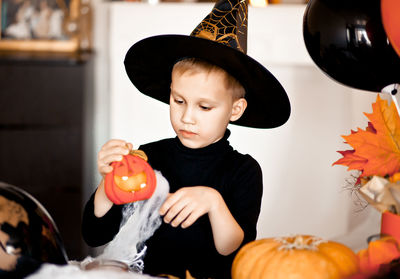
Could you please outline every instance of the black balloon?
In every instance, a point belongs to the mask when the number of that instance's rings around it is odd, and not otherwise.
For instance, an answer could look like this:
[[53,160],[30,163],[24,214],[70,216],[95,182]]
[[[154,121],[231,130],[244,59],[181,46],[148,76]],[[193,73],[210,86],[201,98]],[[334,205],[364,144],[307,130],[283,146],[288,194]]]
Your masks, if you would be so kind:
[[26,192],[14,186],[6,184],[0,182],[0,278],[22,278],[36,271],[43,263],[66,264],[68,259],[59,233],[54,222],[46,210],[39,202]]
[[311,0],[306,7],[303,22],[303,34],[306,47],[315,64],[329,76],[335,80],[347,86],[368,91],[379,92],[388,85],[400,82],[400,59],[390,44],[382,24],[380,9],[380,0]]

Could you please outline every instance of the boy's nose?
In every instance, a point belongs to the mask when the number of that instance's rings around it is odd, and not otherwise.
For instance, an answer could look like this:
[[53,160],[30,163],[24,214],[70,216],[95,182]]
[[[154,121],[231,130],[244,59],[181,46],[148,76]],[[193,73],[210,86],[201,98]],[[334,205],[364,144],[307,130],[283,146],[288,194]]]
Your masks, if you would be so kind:
[[183,123],[190,124],[194,124],[195,122],[194,113],[192,109],[190,108],[186,108],[183,113],[182,116],[181,120]]

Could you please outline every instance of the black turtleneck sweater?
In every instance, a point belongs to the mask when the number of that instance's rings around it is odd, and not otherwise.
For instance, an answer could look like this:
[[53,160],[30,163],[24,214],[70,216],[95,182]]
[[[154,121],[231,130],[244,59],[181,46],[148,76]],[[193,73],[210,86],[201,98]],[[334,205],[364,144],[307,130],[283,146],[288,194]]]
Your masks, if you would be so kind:
[[[223,139],[204,148],[192,149],[183,146],[177,137],[143,145],[139,148],[146,153],[153,168],[160,171],[170,184],[170,192],[172,193],[183,187],[192,186],[206,186],[211,187],[219,191],[233,216],[245,233],[242,245],[256,238],[256,225],[260,210],[262,194],[262,175],[260,165],[249,155],[243,155],[233,149],[227,140],[230,134],[228,129]],[[233,259],[237,251],[228,256],[223,256],[218,253],[214,245],[211,226],[207,215],[201,217],[191,226],[185,229],[179,227],[175,228],[164,222],[146,242],[147,250],[144,260],[145,267],[144,273],[152,275],[169,274],[185,279],[185,271],[189,270],[192,276],[196,278],[230,278],[230,270]],[[85,208],[82,227],[83,236],[88,245],[97,246],[105,244],[112,240],[118,231],[122,214],[122,206],[114,205],[106,215],[100,218],[94,217],[94,193]]]

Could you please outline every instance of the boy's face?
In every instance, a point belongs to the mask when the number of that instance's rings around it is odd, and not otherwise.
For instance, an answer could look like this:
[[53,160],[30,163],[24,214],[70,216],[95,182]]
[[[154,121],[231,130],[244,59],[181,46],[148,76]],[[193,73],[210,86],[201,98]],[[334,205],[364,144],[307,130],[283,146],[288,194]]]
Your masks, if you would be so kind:
[[222,73],[210,72],[188,73],[180,74],[173,72],[172,76],[170,100],[170,118],[173,129],[184,146],[191,148],[201,148],[209,145],[217,141],[222,138],[230,120],[234,121],[240,117],[235,117],[235,103],[230,92],[225,87]]

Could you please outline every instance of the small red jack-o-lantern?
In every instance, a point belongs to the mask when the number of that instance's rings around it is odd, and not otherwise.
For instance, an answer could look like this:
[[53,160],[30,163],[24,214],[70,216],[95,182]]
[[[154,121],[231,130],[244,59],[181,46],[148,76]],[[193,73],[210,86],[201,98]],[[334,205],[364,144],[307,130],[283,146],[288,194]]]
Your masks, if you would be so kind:
[[115,204],[123,204],[141,200],[149,199],[155,191],[156,183],[156,179],[154,171],[147,162],[147,156],[141,151],[136,150],[125,156],[124,155],[121,161],[112,162],[113,171],[107,174],[105,178],[105,191],[108,198]]

